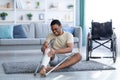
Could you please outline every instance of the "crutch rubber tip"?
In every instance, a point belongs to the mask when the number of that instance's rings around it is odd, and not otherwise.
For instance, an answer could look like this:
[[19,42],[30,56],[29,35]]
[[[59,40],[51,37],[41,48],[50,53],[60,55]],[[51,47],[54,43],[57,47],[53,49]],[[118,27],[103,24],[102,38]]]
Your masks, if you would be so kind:
[[36,73],[34,73],[34,76],[36,76]]
[[41,77],[46,77],[46,73],[45,75],[41,75]]

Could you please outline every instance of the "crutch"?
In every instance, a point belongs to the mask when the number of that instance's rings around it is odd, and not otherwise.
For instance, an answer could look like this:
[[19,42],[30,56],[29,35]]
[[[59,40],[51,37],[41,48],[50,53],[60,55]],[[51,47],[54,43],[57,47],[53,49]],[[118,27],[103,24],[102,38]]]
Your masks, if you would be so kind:
[[[40,67],[42,60],[41,58],[40,62],[37,67],[34,73],[34,75],[35,77]],[[52,39],[49,44],[48,47],[49,48],[52,46],[55,39]]]
[[[58,67],[60,65],[67,60],[74,55],[74,53],[68,56],[59,63],[49,71],[44,75],[45,77]],[[78,47],[78,51],[80,54],[80,49]]]
[[34,75],[35,77],[40,67],[42,61],[40,59],[40,62],[37,67],[34,73]]
[[[59,63],[49,71],[43,76],[46,77],[48,75],[60,65],[68,59],[74,55],[74,53],[68,56]],[[80,49],[78,47],[78,52],[80,52]],[[38,69],[36,72],[37,74]],[[39,67],[38,68],[39,70]]]

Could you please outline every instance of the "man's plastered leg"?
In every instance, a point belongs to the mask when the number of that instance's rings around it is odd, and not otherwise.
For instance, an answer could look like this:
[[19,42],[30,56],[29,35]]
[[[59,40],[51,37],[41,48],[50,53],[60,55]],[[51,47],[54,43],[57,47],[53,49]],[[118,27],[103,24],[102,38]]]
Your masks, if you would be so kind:
[[49,58],[48,54],[50,50],[50,48],[47,48],[45,51],[45,53],[43,57],[41,65],[45,67],[46,68],[50,61],[50,56]]

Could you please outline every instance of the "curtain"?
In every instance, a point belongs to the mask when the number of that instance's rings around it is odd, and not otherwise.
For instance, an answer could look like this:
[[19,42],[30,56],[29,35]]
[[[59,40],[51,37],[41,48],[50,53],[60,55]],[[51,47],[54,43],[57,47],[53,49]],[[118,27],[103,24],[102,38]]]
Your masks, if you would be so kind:
[[85,3],[84,5],[85,0],[77,0],[76,3],[77,7],[76,8],[76,16],[77,14],[76,19],[76,25],[80,26],[82,29],[82,45],[84,46],[86,41],[85,32],[86,34],[85,30],[84,21],[84,7]]

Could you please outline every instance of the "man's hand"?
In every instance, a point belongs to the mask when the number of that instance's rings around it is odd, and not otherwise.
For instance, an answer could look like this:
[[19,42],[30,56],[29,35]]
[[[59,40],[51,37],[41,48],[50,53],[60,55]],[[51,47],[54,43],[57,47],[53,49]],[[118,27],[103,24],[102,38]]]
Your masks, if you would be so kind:
[[48,54],[49,57],[51,57],[55,54],[55,50],[52,48],[50,48],[50,50]]
[[45,49],[48,48],[48,44],[49,43],[45,42],[42,47],[41,50],[43,53],[44,54],[45,53]]

